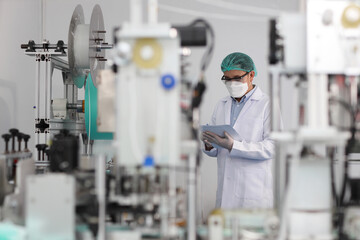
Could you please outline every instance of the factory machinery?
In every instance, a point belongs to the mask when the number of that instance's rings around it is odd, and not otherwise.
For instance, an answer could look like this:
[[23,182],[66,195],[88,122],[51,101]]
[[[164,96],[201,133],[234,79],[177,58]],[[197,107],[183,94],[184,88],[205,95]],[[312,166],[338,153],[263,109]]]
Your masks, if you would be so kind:
[[[275,143],[274,170],[274,209],[217,209],[210,214],[206,226],[196,221],[197,170],[200,163],[198,138],[199,108],[205,88],[204,74],[211,58],[214,45],[214,32],[205,20],[196,20],[188,25],[176,26],[157,22],[157,1],[148,1],[148,20],[143,22],[142,3],[136,0],[130,3],[130,21],[113,30],[113,44],[106,43],[102,12],[98,4],[93,9],[90,24],[85,24],[82,6],[76,6],[71,19],[67,44],[60,40],[54,45],[45,40],[39,44],[32,41],[22,45],[26,54],[35,58],[36,68],[35,135],[36,149],[31,151],[26,147],[30,136],[13,129],[2,136],[6,143],[6,148],[0,159],[0,194],[1,214],[0,239],[147,239],[247,239],[295,239],[319,240],[336,239],[360,239],[360,148],[358,132],[359,123],[360,29],[360,5],[352,1],[307,0],[300,13],[285,13],[270,21],[269,71],[270,75],[272,119],[272,137]],[[207,46],[201,65],[201,75],[195,87],[188,80],[187,71],[188,60],[193,46]],[[294,99],[285,99],[293,104],[292,113],[280,112],[284,85],[289,82],[294,84]],[[64,88],[63,98],[53,98],[53,73],[60,70]],[[293,114],[299,123],[293,130],[283,131],[280,115]],[[78,92],[82,90],[86,93],[83,100]],[[105,49],[110,54],[105,59]],[[26,148],[20,148],[23,140]]]
[[[360,56],[359,52],[360,42],[360,4],[355,1],[339,1],[307,0],[300,13],[285,13],[270,22],[270,73],[272,112],[272,136],[275,141],[276,154],[274,162],[275,208],[280,219],[278,239],[360,239],[359,188],[360,173],[359,168],[360,158],[359,137],[359,96]],[[288,85],[291,81],[295,90],[292,99],[287,99],[293,104],[292,113],[298,120],[298,125],[290,131],[282,131],[279,107],[282,102],[283,91],[281,86]]]
[[[39,44],[33,41],[20,45],[27,55],[35,59],[36,73],[35,83],[36,99],[34,107],[35,115],[35,150],[30,152],[19,149],[19,153],[6,151],[1,157],[2,164],[1,201],[2,205],[0,235],[6,239],[134,239],[150,238],[161,239],[196,239],[196,179],[199,160],[198,132],[199,124],[199,108],[205,87],[204,73],[210,61],[214,44],[214,36],[211,26],[205,21],[200,19],[183,26],[172,26],[167,23],[157,23],[157,1],[148,1],[148,21],[142,21],[143,7],[141,1],[131,1],[131,19],[113,31],[114,44],[108,44],[105,40],[105,32],[102,12],[98,4],[93,8],[90,23],[86,25],[81,5],[76,7],[71,18],[67,44],[60,40],[55,45],[45,40]],[[207,47],[201,65],[201,78],[194,87],[187,77],[191,46]],[[59,71],[64,90],[62,98],[54,98],[56,76],[55,71]],[[11,131],[3,136],[6,141],[20,141],[24,136]],[[105,49],[109,52],[109,58],[105,59]],[[85,98],[81,99],[80,91],[84,91]]]

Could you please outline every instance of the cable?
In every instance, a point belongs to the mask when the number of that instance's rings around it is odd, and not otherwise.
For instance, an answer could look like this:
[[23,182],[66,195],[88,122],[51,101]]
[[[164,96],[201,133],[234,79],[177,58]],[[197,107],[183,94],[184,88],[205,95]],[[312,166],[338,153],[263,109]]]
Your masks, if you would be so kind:
[[334,165],[335,159],[335,149],[334,147],[330,149],[330,165],[331,183],[332,191],[336,206],[339,207],[340,203],[339,201],[339,197],[336,192],[335,179]]
[[[344,155],[348,155],[348,150],[352,144],[355,139],[355,134],[357,130],[356,127],[356,116],[358,112],[352,108],[350,104],[340,99],[339,99],[332,97],[333,98],[329,98],[329,102],[336,102],[340,104],[343,108],[349,112],[351,119],[351,124],[350,129],[348,128],[346,129],[351,131],[352,135],[352,136],[349,140],[346,149],[346,154]],[[344,200],[346,191],[346,187],[348,182],[348,163],[345,159],[345,166],[344,173],[343,182],[340,195],[338,198],[337,205],[340,206],[344,206]]]
[[[202,19],[195,19],[189,26],[204,25],[209,32],[210,34],[211,41],[209,45],[207,50],[203,56],[201,62],[201,68],[202,74],[204,73],[208,66],[212,58],[215,42],[215,36],[213,28],[211,26],[206,20]],[[200,79],[201,82],[203,80],[203,76],[201,76]]]
[[[353,122],[356,117],[356,111],[352,108],[350,104],[343,100],[336,98],[332,97],[330,98],[329,99],[330,102],[335,102],[339,103],[343,108],[344,106],[344,109],[348,111],[351,116]],[[353,124],[352,126],[354,126]]]
[[205,79],[205,72],[208,67],[213,55],[213,53],[215,42],[215,36],[214,31],[210,24],[206,20],[202,19],[196,19],[189,25],[194,27],[199,25],[203,25],[209,33],[210,37],[210,41],[206,50],[201,60],[201,71],[198,83],[193,90],[193,94],[192,98],[191,107],[188,113],[188,120],[192,127],[192,134],[194,139],[198,139],[199,117],[199,107],[202,101],[202,97],[204,93],[206,88]]

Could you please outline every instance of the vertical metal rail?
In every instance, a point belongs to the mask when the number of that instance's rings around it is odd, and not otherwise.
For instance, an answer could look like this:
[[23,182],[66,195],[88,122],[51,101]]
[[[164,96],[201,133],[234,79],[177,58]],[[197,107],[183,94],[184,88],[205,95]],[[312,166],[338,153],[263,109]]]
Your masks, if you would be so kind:
[[[40,56],[38,55],[37,54],[35,58],[36,64],[36,75],[35,92],[36,96],[35,111],[35,124],[39,123],[40,117],[40,69],[41,71],[40,62]],[[36,132],[36,128],[34,125],[35,135],[35,146],[40,143],[40,133]],[[36,149],[34,149],[35,159],[39,159],[38,152]]]
[[[52,96],[52,81],[54,65],[51,58],[49,59],[51,59],[50,70],[49,85],[49,98],[51,104]],[[50,109],[49,115],[51,118],[51,111]]]
[[100,240],[105,240],[106,238],[106,231],[105,227],[106,213],[106,202],[105,195],[106,183],[105,185],[106,179],[106,167],[105,163],[107,158],[103,155],[99,155],[97,158],[96,178],[97,196],[98,201],[99,205],[98,226],[98,230],[97,239]]
[[40,26],[41,24],[41,38],[40,40],[41,42],[45,40],[46,32],[46,0],[41,0],[41,15],[40,22],[41,20]]
[[281,131],[280,110],[280,70],[279,66],[272,66],[274,67],[270,67],[270,77],[269,75],[270,82],[270,86],[271,92],[270,90],[271,97],[270,95],[271,103],[271,130],[274,132]]
[[189,157],[188,166],[189,164],[188,177],[188,216],[187,223],[187,240],[196,240],[196,154],[191,154]]
[[[50,106],[51,100],[47,97],[49,97],[48,91],[49,93],[49,85],[50,87],[49,80],[50,77],[49,72],[49,68],[51,65],[48,60],[48,54],[46,55],[45,68],[45,115],[44,119],[45,123],[49,124],[50,115],[49,117],[50,111]],[[44,133],[45,140],[45,144],[47,144],[48,140],[48,133],[46,130]],[[50,61],[50,56],[49,59]]]
[[282,199],[283,196],[282,191],[282,187],[284,187],[282,180],[284,179],[284,175],[283,166],[284,162],[281,162],[281,155],[282,155],[280,143],[275,142],[275,153],[274,164],[275,162],[274,171],[274,207],[277,212],[278,212],[279,216],[281,215]]

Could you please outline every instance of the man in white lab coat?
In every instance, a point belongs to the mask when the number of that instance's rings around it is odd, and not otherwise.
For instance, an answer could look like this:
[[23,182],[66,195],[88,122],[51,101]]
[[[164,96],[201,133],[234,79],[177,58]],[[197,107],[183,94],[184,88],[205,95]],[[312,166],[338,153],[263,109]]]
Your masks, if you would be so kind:
[[[216,106],[211,121],[211,125],[231,125],[236,131],[241,138],[235,141],[230,134],[224,132],[225,138],[209,131],[203,132],[201,137],[204,143],[204,153],[212,157],[217,157],[218,175],[218,183],[216,197],[216,208],[271,208],[273,204],[272,177],[272,158],[274,150],[274,146],[273,141],[269,138],[270,130],[270,104],[268,96],[263,93],[259,87],[253,84],[253,80],[257,73],[255,65],[251,58],[247,54],[235,52],[226,56],[222,62],[221,67],[223,74],[222,80],[228,90],[230,95],[221,99]],[[213,143],[218,148],[212,147]]]

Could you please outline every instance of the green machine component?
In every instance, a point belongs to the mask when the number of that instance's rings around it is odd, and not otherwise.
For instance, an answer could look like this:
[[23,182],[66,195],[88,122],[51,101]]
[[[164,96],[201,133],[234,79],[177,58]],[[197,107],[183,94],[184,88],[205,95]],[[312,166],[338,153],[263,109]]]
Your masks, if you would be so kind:
[[113,133],[107,132],[98,132],[97,127],[97,112],[98,114],[97,108],[98,104],[97,103],[97,89],[94,85],[92,79],[91,74],[89,74],[86,81],[85,90],[85,121],[86,131],[90,140],[112,140],[113,138]]
[[81,75],[82,76],[78,76],[74,77],[74,83],[79,89],[83,87],[85,82],[86,77]]

